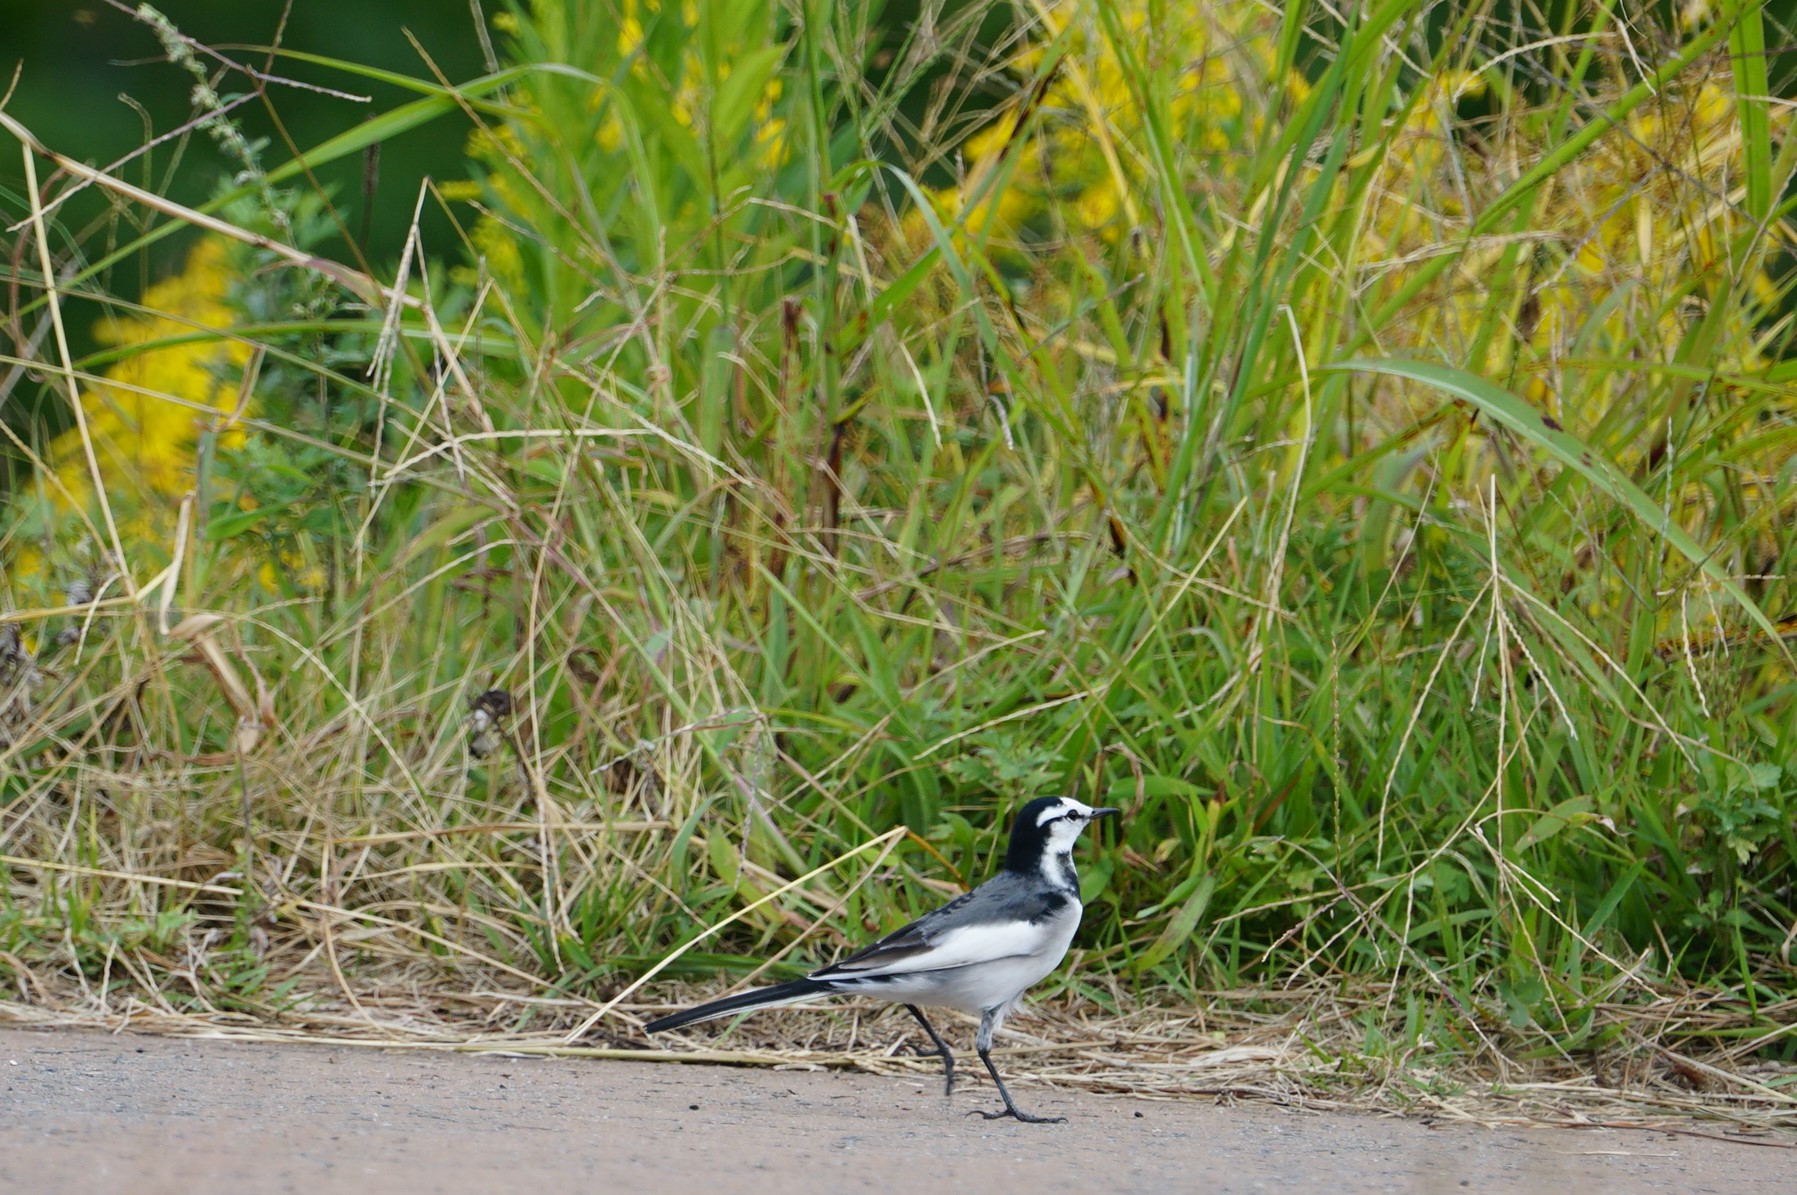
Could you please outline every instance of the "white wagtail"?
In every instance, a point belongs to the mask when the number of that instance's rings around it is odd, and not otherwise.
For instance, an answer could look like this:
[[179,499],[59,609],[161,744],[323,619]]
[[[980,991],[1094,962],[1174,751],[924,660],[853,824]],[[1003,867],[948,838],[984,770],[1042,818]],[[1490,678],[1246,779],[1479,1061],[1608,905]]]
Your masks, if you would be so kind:
[[819,995],[864,994],[902,1003],[928,1035],[945,1067],[945,1094],[953,1094],[954,1057],[918,1005],[944,1007],[981,1015],[975,1045],[1005,1104],[1004,1112],[979,1111],[988,1120],[1008,1116],[1031,1124],[1064,1121],[1018,1110],[989,1055],[996,1032],[1028,988],[1049,974],[1062,960],[1080,923],[1082,906],[1071,850],[1088,822],[1120,810],[1093,808],[1067,797],[1044,797],[1027,803],[1014,823],[1003,869],[992,879],[847,958],[813,972],[809,977],[712,1001],[649,1023],[646,1032],[657,1033],[729,1014],[796,1003]]

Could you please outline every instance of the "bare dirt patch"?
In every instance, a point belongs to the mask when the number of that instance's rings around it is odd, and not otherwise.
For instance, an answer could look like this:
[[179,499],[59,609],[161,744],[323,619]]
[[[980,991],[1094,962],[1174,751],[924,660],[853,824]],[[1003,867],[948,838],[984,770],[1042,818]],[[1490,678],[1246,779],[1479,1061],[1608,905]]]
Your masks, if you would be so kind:
[[1777,1134],[1734,1140],[1723,1130],[1695,1124],[1681,1133],[1604,1130],[1490,1130],[1353,1114],[1300,1112],[1264,1105],[1110,1097],[1016,1083],[1016,1095],[1030,1109],[1069,1118],[1063,1126],[981,1121],[967,1112],[996,1105],[990,1085],[971,1080],[950,1101],[925,1077],[521,1057],[331,1046],[262,1045],[213,1039],[0,1028],[0,1192],[110,1189],[188,1195],[246,1191],[581,1189],[730,1193],[816,1189],[1113,1191],[1552,1192],[1762,1192],[1794,1189],[1797,1155]]

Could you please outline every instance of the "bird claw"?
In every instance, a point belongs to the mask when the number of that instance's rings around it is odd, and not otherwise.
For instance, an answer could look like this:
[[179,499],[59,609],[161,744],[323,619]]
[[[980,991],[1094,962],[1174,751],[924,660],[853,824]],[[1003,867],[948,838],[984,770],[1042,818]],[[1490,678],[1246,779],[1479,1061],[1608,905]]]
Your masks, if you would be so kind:
[[1024,1123],[1043,1124],[1067,1122],[1065,1117],[1044,1117],[1026,1113],[1014,1108],[1008,1108],[1004,1111],[994,1112],[976,1109],[971,1111],[967,1115],[978,1115],[989,1121],[1008,1118],[1012,1118]]

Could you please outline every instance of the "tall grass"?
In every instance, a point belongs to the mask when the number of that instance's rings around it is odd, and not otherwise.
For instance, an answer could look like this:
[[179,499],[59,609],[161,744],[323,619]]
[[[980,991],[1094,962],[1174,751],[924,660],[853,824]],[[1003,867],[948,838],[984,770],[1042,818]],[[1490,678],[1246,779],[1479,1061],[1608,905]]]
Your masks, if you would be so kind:
[[[362,414],[304,435],[336,479],[258,522],[235,495],[198,490],[183,529],[126,550],[124,584],[63,610],[56,557],[7,584],[48,676],[1,756],[0,846],[13,876],[0,910],[0,964],[25,998],[275,1011],[430,995],[446,1013],[484,1002],[517,1026],[557,1014],[516,999],[549,987],[607,1011],[647,973],[730,978],[810,964],[982,877],[1017,802],[1058,790],[1126,806],[1124,826],[1087,859],[1083,974],[1064,980],[1096,999],[1182,1003],[1312,982],[1439,1008],[1448,1049],[1571,1052],[1696,1032],[1612,1015],[1687,993],[1705,1002],[1704,1034],[1783,1053],[1793,902],[1791,610],[1788,143],[1767,83],[1760,7],[1730,3],[1695,26],[1650,27],[1603,3],[1535,12],[1495,1],[1349,7],[1079,3],[851,5],[763,0],[693,7],[539,2],[497,18],[510,68],[382,117],[392,127],[454,109],[471,123],[472,180],[427,193],[463,220],[464,246],[420,246],[386,296],[367,284],[334,315],[199,331],[281,360],[293,384]],[[25,254],[12,263],[26,320],[60,303]],[[250,413],[254,435],[294,451],[291,420]],[[40,366],[93,390],[98,361]],[[242,561],[260,543],[273,575],[253,584]]]

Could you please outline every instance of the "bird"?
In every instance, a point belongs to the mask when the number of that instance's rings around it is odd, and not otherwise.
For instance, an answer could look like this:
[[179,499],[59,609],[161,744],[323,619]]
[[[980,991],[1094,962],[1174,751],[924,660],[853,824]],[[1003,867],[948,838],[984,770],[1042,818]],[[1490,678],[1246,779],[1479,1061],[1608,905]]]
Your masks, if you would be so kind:
[[801,979],[721,998],[662,1017],[644,1027],[652,1035],[727,1015],[793,1004],[818,996],[866,995],[902,1004],[927,1034],[935,1049],[918,1048],[919,1054],[942,1059],[946,1095],[953,1095],[954,1056],[920,1006],[943,1007],[980,1016],[975,1046],[1003,1101],[1004,1111],[975,1110],[988,1120],[1010,1117],[1025,1123],[1058,1123],[1066,1118],[1036,1116],[1018,1108],[990,1056],[994,1036],[1027,989],[1051,973],[1065,956],[1080,922],[1083,908],[1071,851],[1087,824],[1122,811],[1089,806],[1067,796],[1044,796],[1026,803],[1014,820],[1003,866],[990,880],[860,950]]

